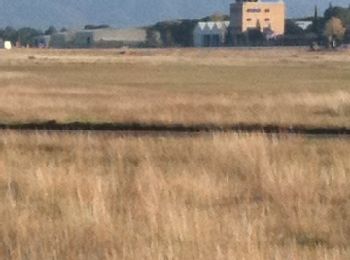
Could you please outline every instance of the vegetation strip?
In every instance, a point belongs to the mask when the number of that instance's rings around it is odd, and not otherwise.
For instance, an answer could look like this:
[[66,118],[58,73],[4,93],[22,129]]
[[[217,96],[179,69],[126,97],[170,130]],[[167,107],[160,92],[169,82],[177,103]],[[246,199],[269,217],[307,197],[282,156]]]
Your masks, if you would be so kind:
[[350,128],[342,127],[312,127],[300,125],[292,126],[282,126],[270,124],[236,124],[221,126],[210,124],[185,125],[179,124],[151,124],[129,123],[85,123],[81,122],[63,123],[58,123],[54,121],[47,121],[49,122],[31,123],[16,123],[10,124],[0,123],[0,130],[8,130],[57,131],[111,131],[120,132],[124,131],[139,132],[150,132],[159,133],[163,132],[170,133],[187,133],[210,132],[236,132],[255,133],[257,132],[271,134],[294,134],[327,136],[334,135],[343,135],[350,136]]

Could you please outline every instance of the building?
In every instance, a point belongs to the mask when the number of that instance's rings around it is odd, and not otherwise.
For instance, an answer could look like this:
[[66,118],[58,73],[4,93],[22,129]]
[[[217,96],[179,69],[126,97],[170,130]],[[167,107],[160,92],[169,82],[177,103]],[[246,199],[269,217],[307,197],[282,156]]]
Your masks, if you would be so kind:
[[242,40],[247,38],[249,31],[259,29],[267,40],[275,39],[279,36],[284,35],[285,29],[285,3],[281,0],[271,0],[267,1],[261,0],[236,0],[236,2],[230,5],[230,21],[214,22],[199,22],[194,30],[193,36],[194,46],[199,47],[216,47],[226,45],[226,44],[233,45],[239,44]]
[[33,45],[38,48],[48,48],[50,46],[51,36],[52,35],[40,35],[42,36],[38,36],[33,39]]
[[66,32],[57,33],[51,36],[50,46],[54,48],[107,48],[130,47],[142,47],[146,45],[147,41],[147,33],[145,29],[139,28],[121,29],[107,28],[103,28],[104,29],[85,30]]
[[125,46],[130,47],[141,47],[145,45],[147,40],[147,33],[145,29],[137,28],[121,29],[103,28],[105,29],[84,30],[77,32],[75,39],[75,46],[81,48],[88,48],[92,47],[99,48],[104,48],[121,47]]
[[74,41],[76,33],[75,31],[64,31],[66,32],[61,32],[51,35],[50,43],[50,47],[55,48],[60,48],[58,49],[67,48],[74,48]]
[[199,47],[218,47],[223,46],[225,45],[228,31],[228,26],[229,28],[230,22],[228,21],[222,21],[218,22],[199,22],[196,27],[194,31],[194,46]]
[[95,43],[94,39],[94,35],[93,30],[83,30],[75,33],[75,35],[73,41],[74,48],[89,48],[94,47]]
[[268,34],[275,37],[284,34],[285,30],[285,5],[282,0],[274,1],[250,0],[236,0],[236,2],[231,4],[230,9],[230,30],[234,40],[239,34],[247,32],[252,29],[260,29],[264,33]]

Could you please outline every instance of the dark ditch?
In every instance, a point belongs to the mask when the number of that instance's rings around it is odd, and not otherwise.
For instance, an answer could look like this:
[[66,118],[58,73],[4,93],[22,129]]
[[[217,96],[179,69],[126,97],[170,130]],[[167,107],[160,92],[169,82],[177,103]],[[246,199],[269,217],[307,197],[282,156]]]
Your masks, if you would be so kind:
[[128,135],[181,135],[195,135],[203,133],[218,133],[222,132],[243,133],[259,133],[270,134],[293,135],[303,135],[319,137],[350,137],[350,128],[342,127],[315,127],[299,125],[289,126],[284,126],[268,124],[267,125],[259,124],[235,124],[222,126],[211,124],[183,125],[181,124],[143,124],[131,122],[132,123],[85,123],[81,122],[63,123],[59,123],[55,121],[46,121],[48,122],[30,123],[14,123],[10,124],[0,123],[0,130],[34,131],[75,132],[83,132],[87,131],[92,132],[113,132]]

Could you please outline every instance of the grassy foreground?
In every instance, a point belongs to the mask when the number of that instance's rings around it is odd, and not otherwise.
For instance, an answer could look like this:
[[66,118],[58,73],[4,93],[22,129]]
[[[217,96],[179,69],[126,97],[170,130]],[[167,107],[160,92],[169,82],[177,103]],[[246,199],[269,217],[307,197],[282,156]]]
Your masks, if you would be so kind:
[[296,138],[275,139],[257,135],[218,135],[189,138],[151,138],[113,137],[82,135],[58,135],[18,134],[10,133],[0,135],[0,259],[350,259],[350,218],[349,189],[350,181],[349,140],[307,140]]
[[51,50],[16,50],[9,52],[0,51],[0,122],[29,122],[55,120],[59,122],[105,122],[153,124],[210,124],[223,125],[240,123],[290,125],[301,125],[328,127],[350,127],[350,51],[322,53],[312,53],[302,49],[270,48],[272,49],[240,50],[230,49],[208,50],[199,49],[177,50],[131,50],[122,56],[117,50],[106,51],[102,50],[77,51]]

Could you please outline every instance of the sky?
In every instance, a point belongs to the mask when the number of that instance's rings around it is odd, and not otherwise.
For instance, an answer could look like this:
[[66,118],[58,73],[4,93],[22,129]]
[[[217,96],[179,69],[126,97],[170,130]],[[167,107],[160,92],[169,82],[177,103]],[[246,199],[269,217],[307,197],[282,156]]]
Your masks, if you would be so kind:
[[[43,29],[51,25],[58,27],[78,28],[87,24],[108,24],[115,27],[123,27],[149,25],[158,21],[185,18],[200,18],[218,12],[225,13],[229,13],[229,4],[234,0],[0,0],[0,28],[9,25],[17,27],[30,26]],[[321,13],[329,6],[330,0],[286,0],[288,17],[301,17],[313,14],[314,6],[317,5]],[[332,0],[333,5],[349,6],[350,0]]]

